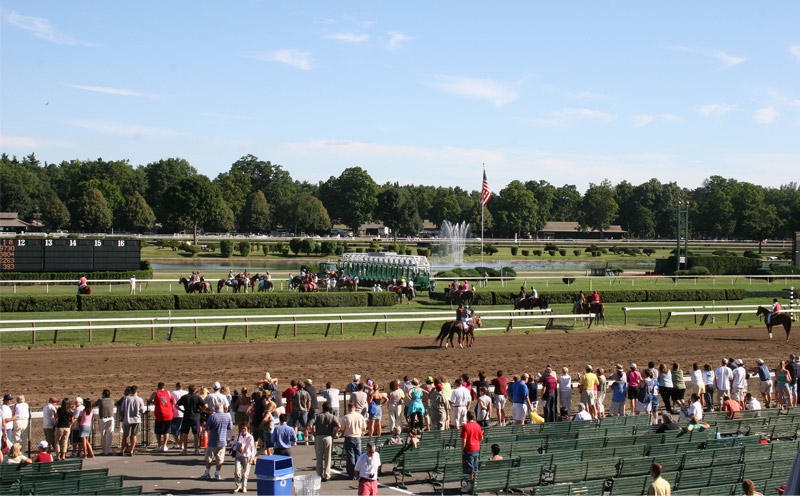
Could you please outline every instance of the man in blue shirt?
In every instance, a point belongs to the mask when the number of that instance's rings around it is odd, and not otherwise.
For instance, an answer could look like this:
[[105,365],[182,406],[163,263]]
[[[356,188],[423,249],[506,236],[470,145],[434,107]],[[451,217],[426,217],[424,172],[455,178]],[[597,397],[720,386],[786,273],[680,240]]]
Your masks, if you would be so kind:
[[287,415],[282,413],[279,417],[280,425],[276,427],[273,431],[271,438],[274,445],[274,453],[277,455],[291,456],[291,450],[292,444],[297,442],[297,437],[294,429],[287,424]]
[[224,462],[225,452],[227,444],[227,439],[232,432],[233,428],[232,422],[229,414],[225,413],[223,404],[217,404],[215,413],[209,416],[206,422],[205,428],[208,432],[208,445],[206,449],[206,469],[200,479],[210,479],[210,467],[215,463],[216,467],[214,479],[221,481],[220,470]]
[[792,354],[790,357],[790,362],[787,367],[791,375],[790,388],[790,407],[796,407],[798,403],[798,374],[800,374],[800,356]]
[[513,384],[508,386],[508,394],[512,400],[512,417],[515,424],[523,424],[528,414],[532,409],[527,382],[528,378],[528,374],[523,374],[519,380],[515,375]]
[[764,400],[764,408],[769,408],[771,404],[773,389],[773,384],[770,370],[765,364],[763,359],[758,359],[756,371],[760,380],[760,385],[759,389]]

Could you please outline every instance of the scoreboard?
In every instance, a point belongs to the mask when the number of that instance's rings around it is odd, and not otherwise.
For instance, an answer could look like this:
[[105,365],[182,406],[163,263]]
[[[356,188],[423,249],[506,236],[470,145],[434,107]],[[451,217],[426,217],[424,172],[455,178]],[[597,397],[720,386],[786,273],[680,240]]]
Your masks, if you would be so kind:
[[792,251],[793,259],[793,265],[800,268],[800,232],[795,232],[793,239],[793,247]]
[[136,270],[140,269],[141,240],[115,239],[25,238],[27,239],[0,239],[0,272],[79,272]]

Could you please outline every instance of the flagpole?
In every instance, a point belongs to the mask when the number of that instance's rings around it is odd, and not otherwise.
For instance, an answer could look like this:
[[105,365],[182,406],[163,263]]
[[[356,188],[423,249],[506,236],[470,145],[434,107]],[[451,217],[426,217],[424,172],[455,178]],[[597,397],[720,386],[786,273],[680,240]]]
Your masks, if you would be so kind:
[[[484,267],[484,252],[483,248],[484,244],[484,210],[485,206],[482,201],[479,200],[481,204],[481,267]],[[485,176],[485,162],[483,165],[484,178]]]

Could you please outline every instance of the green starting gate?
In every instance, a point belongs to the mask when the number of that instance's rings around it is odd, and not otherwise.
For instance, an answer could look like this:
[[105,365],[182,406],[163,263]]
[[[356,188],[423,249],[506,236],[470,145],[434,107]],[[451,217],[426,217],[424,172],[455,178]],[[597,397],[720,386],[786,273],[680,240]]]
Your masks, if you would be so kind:
[[398,281],[402,279],[414,281],[414,286],[417,290],[426,291],[432,288],[430,263],[425,256],[399,255],[393,252],[374,252],[370,253],[345,253],[337,263],[320,263],[320,273],[336,271],[358,276],[362,286],[371,286],[377,283],[385,283],[391,281],[393,277]]

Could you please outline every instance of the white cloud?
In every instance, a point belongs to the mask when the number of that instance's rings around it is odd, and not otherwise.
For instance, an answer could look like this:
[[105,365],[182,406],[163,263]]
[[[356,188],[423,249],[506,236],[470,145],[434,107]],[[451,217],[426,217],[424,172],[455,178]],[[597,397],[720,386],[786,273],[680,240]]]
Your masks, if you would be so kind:
[[772,106],[764,108],[757,109],[754,114],[755,119],[757,123],[762,124],[770,124],[774,122],[780,113]]
[[488,79],[471,78],[447,76],[440,76],[431,84],[435,87],[445,92],[466,98],[488,101],[499,107],[517,100],[519,96],[511,86]]
[[66,83],[62,83],[63,86],[88,91],[124,96],[136,97],[159,98],[160,95],[144,93],[134,90],[115,88],[96,86],[82,85]]
[[143,138],[173,138],[186,135],[183,133],[164,128],[151,127],[138,124],[133,124],[109,121],[75,119],[65,121],[65,123],[71,126],[90,130],[101,134],[123,136],[136,139]]
[[668,114],[663,114],[662,113],[661,118],[669,122],[682,122],[685,120],[681,117],[673,114],[667,113]]
[[601,123],[607,123],[613,121],[617,115],[597,110],[585,108],[568,108],[557,111],[552,111],[543,113],[536,117],[525,118],[519,119],[524,123],[541,127],[562,127],[575,122],[584,121],[589,121]]
[[4,16],[6,21],[10,24],[25,30],[37,37],[56,44],[75,46],[81,45],[88,46],[93,46],[95,44],[78,40],[68,35],[59,32],[51,23],[48,19],[38,17],[21,15],[14,11],[10,11],[7,15]]
[[654,120],[654,116],[647,114],[636,115],[631,117],[632,125],[635,127],[643,127],[650,123]]
[[342,33],[337,33],[329,35],[328,34],[328,38],[338,41],[349,43],[362,43],[368,41],[370,38],[370,34],[362,33],[344,32]]
[[729,55],[725,52],[720,50],[696,47],[680,46],[671,46],[670,49],[716,59],[722,64],[723,69],[731,68],[747,60],[746,58]]
[[708,104],[700,107],[699,111],[703,116],[707,117],[711,117],[720,118],[732,111],[738,110],[738,107],[734,105],[724,104]]
[[242,115],[231,114],[211,113],[201,113],[202,116],[211,118],[227,120],[233,120],[250,121],[254,120],[254,116]]
[[11,149],[30,149],[53,148],[75,148],[74,144],[64,141],[46,141],[35,138],[15,136],[0,135],[0,147]]
[[247,56],[250,58],[270,62],[279,62],[303,70],[310,70],[312,67],[312,61],[310,52],[291,49],[281,49],[268,52],[255,53]]
[[396,50],[400,48],[403,43],[413,40],[414,38],[403,33],[398,31],[393,31],[388,33],[389,35],[388,48],[391,50]]
[[797,44],[790,47],[790,52],[793,56],[799,60],[800,60],[800,44]]

